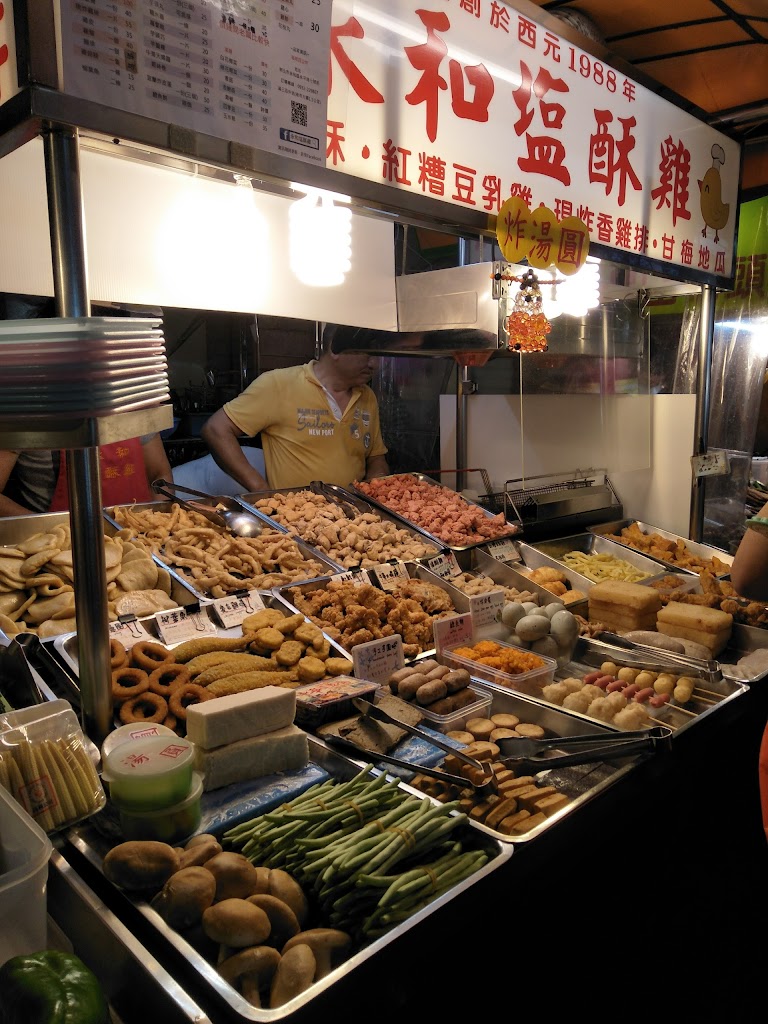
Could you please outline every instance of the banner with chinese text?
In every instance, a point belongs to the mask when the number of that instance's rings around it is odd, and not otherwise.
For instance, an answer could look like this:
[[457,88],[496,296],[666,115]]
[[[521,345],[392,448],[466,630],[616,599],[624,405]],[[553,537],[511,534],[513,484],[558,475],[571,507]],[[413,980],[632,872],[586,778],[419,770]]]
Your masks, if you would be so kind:
[[586,223],[592,240],[626,255],[726,282],[733,275],[740,164],[740,145],[578,47],[497,0],[333,0],[328,111],[327,167],[493,215],[510,196],[520,196],[532,209],[545,204],[559,220],[574,215]]

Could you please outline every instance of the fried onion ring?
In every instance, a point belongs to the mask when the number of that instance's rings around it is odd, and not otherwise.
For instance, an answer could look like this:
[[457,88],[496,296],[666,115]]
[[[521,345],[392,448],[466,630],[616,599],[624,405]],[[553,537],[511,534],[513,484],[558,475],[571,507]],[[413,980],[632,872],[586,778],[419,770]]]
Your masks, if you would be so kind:
[[136,722],[157,723],[162,723],[168,714],[168,702],[161,696],[148,690],[126,701],[120,707],[119,715],[121,722],[127,724]]
[[140,696],[148,690],[149,684],[148,674],[143,670],[125,665],[112,671],[111,689],[113,698],[117,703]]
[[158,643],[146,639],[135,643],[131,648],[131,661],[137,667],[143,669],[149,673],[164,662],[174,662],[175,658],[172,652]]
[[128,653],[121,641],[116,638],[110,638],[110,660],[111,668],[114,670],[125,666],[128,660]]
[[190,682],[190,673],[186,666],[173,662],[163,663],[149,674],[149,690],[162,696],[168,698],[175,689]]
[[209,693],[205,687],[192,683],[187,683],[176,688],[172,692],[168,702],[170,712],[179,719],[186,719],[188,706],[205,700],[212,699],[213,695]]

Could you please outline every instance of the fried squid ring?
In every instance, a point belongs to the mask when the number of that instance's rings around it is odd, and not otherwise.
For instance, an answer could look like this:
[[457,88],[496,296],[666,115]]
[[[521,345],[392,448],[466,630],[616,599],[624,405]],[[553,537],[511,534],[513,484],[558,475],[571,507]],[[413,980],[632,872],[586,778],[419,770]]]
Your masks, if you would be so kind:
[[113,698],[117,703],[140,696],[148,690],[149,684],[148,674],[143,670],[125,665],[112,671],[111,689]]
[[170,662],[163,663],[149,674],[149,690],[162,696],[167,699],[178,686],[190,683],[190,674],[188,668],[184,665]]
[[127,724],[138,722],[153,723],[162,723],[168,714],[168,705],[165,698],[148,690],[126,701],[120,707],[119,716],[122,723]]
[[114,670],[125,666],[128,660],[128,653],[121,641],[116,638],[110,638],[110,660],[111,668]]
[[174,731],[177,731],[178,722],[176,717],[169,712],[163,720],[162,725]]
[[188,706],[212,698],[211,694],[200,684],[188,683],[177,687],[172,692],[168,702],[170,712],[179,719],[186,719]]
[[135,642],[131,648],[131,660],[136,667],[143,669],[148,673],[152,671],[164,662],[175,662],[174,654],[169,650],[156,642],[146,640]]

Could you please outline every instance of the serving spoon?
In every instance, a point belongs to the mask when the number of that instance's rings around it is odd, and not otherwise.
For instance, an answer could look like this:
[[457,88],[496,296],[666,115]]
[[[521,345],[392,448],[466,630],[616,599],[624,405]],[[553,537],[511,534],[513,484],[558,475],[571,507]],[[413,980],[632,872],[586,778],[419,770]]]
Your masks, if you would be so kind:
[[221,500],[215,496],[160,479],[153,483],[153,490],[158,493],[177,501],[183,506],[193,511],[201,512],[215,523],[229,529],[234,534],[241,537],[250,538],[257,537],[262,533],[263,525],[253,514],[244,510],[229,509],[225,507],[212,507],[193,501],[185,500],[175,493],[177,489],[206,498],[214,502]]

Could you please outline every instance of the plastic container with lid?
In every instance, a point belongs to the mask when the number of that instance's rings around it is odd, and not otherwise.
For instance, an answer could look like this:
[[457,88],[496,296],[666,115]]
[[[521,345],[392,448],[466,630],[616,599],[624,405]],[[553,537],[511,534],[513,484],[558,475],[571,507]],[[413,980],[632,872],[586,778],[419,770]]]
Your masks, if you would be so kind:
[[200,823],[201,817],[201,801],[203,790],[203,775],[193,771],[190,791],[184,799],[170,806],[154,810],[136,811],[119,807],[118,811],[122,831],[126,840],[153,840],[174,845],[181,843],[192,835]]
[[419,707],[419,711],[423,717],[423,724],[443,733],[455,730],[462,730],[470,719],[489,716],[492,703],[492,697],[490,692],[472,683],[470,688],[476,696],[476,700],[447,715],[440,715],[430,711],[428,705]]
[[[444,648],[439,657],[442,662],[454,669],[461,668],[467,670],[472,678],[483,680],[491,685],[519,692],[529,696],[540,696],[542,687],[553,681],[557,665],[556,660],[540,655],[534,655],[541,664],[528,670],[517,673],[506,672],[462,655],[461,648],[473,648],[473,643],[465,643]],[[502,641],[492,641],[503,652],[508,651],[531,655],[530,651]]]
[[159,723],[142,722],[135,722],[120,726],[109,733],[103,741],[101,749],[102,759],[106,758],[117,746],[128,741],[133,741],[160,736],[168,736],[173,737],[178,736],[173,730]]
[[36,952],[47,947],[47,891],[48,863],[53,847],[46,834],[23,808],[4,788],[0,786],[0,920],[4,923],[0,930],[0,966],[13,956]]
[[126,741],[115,746],[104,758],[102,777],[109,785],[111,800],[121,809],[131,811],[151,811],[167,808],[185,799],[190,792],[194,757],[194,744],[175,735],[171,736],[160,735]]

